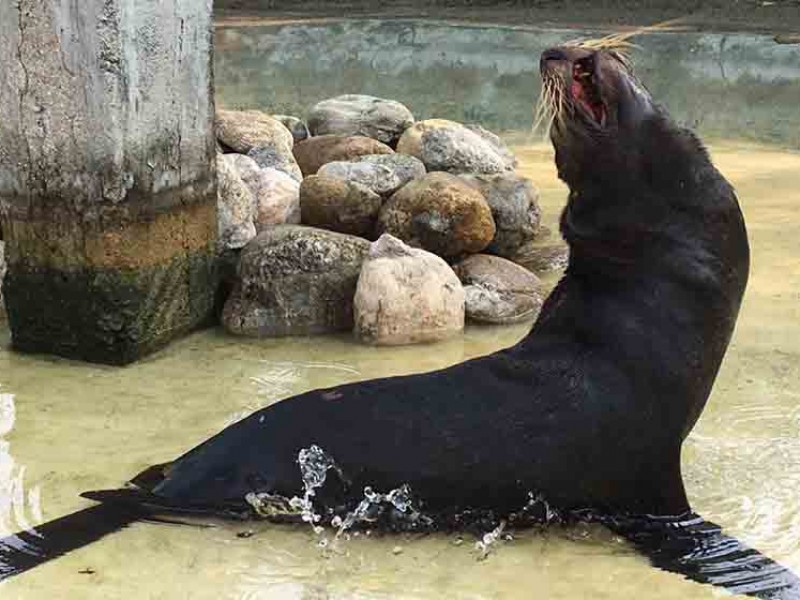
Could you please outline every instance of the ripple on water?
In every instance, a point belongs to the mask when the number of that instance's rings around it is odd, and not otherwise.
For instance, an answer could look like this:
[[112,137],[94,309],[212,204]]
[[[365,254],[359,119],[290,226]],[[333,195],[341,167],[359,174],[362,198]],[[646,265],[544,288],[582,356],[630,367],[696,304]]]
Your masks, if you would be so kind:
[[[687,443],[694,457],[687,470],[687,479],[693,501],[701,512],[707,505],[707,517],[725,524],[728,529],[763,552],[780,556],[797,555],[800,536],[800,443],[796,438],[740,438],[724,439],[694,434]],[[762,469],[768,469],[775,476],[765,477]]]

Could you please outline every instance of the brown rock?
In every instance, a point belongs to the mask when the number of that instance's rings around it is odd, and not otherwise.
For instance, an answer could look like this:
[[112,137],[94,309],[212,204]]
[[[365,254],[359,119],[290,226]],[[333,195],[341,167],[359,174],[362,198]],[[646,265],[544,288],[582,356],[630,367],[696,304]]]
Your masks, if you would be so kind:
[[390,147],[376,140],[362,136],[323,135],[310,138],[299,143],[293,148],[294,156],[301,169],[304,176],[315,174],[322,165],[334,161],[346,161],[361,156],[373,154],[390,154],[394,152]]
[[246,154],[252,149],[258,147],[270,147],[285,155],[291,155],[293,144],[293,138],[291,132],[279,121],[267,114],[257,110],[236,111],[232,110],[218,109],[216,113],[215,122],[217,138],[224,146],[242,154]]
[[441,172],[434,172],[409,183],[398,191],[384,204],[379,216],[379,233],[389,233],[412,245],[420,246],[441,256],[449,257],[479,252],[491,242],[495,234],[495,225],[490,208],[481,193],[456,176]]
[[543,304],[542,285],[538,278],[530,271],[506,259],[491,255],[479,254],[471,256],[454,266],[454,270],[464,286],[467,317],[475,321],[494,324],[507,324],[536,319]]
[[371,237],[375,229],[375,225],[382,201],[380,196],[363,185],[337,178],[310,174],[300,185],[300,198],[301,220],[303,224],[364,237]]

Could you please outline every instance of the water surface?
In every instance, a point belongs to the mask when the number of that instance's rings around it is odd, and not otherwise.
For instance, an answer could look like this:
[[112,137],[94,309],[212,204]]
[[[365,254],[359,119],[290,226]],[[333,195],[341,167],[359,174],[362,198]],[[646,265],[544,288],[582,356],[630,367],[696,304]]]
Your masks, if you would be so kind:
[[[0,324],[0,536],[90,505],[78,495],[85,490],[115,487],[147,466],[168,460],[250,411],[304,390],[372,377],[431,370],[509,345],[526,333],[527,325],[498,328],[469,327],[463,337],[438,344],[405,348],[369,348],[353,342],[347,335],[277,340],[240,340],[215,329],[194,334],[147,360],[126,368],[110,368],[11,353],[7,328]],[[479,561],[472,537],[448,535],[405,536],[360,535],[323,550],[310,528],[255,524],[215,523],[211,529],[139,523],[88,547],[0,585],[0,595],[11,598],[189,598],[350,599],[629,598],[714,598],[721,592],[651,568],[624,543],[597,527],[525,531],[499,544],[487,560]],[[737,330],[707,408],[684,448],[683,465],[688,492],[696,510],[771,556],[800,571],[800,297],[799,152],[786,149],[799,130],[785,131],[781,119],[800,122],[797,106],[777,108],[772,122],[768,110],[734,100],[716,103],[710,97],[697,112],[706,118],[734,122],[720,107],[732,105],[766,127],[710,139],[713,157],[738,190],[751,235],[752,273]],[[283,28],[256,32],[267,37],[247,55],[261,58],[258,69],[226,44],[218,45],[217,71],[222,99],[249,105],[256,100],[246,93],[297,95],[301,106],[338,91],[367,91],[431,107],[452,106],[454,112],[436,115],[457,118],[467,92],[457,87],[420,86],[407,98],[380,76],[392,50],[375,42],[376,75],[363,67],[352,80],[317,81],[303,70],[324,57],[335,40],[308,30],[304,44],[274,60]],[[486,74],[526,63],[534,50],[504,31],[452,28],[435,32],[441,51],[491,62],[491,46],[481,51],[474,40],[492,36],[506,40],[505,58],[489,70],[476,70],[475,82],[503,80]],[[520,143],[516,133],[519,170],[538,185],[547,224],[553,228],[567,191],[555,176],[550,148],[537,140]],[[517,82],[530,87],[526,91],[513,87],[498,105],[497,118],[519,106],[519,118],[483,123],[500,130],[525,119],[537,78],[533,72],[519,71]],[[285,79],[232,82],[220,65],[236,63],[246,73],[299,72],[295,89],[284,89]],[[689,97],[694,73],[704,73],[710,63],[684,58],[668,98]],[[775,77],[790,89],[800,85],[795,61]],[[675,57],[646,50],[640,61],[667,64]],[[781,147],[745,142],[741,138],[772,139],[776,134]],[[539,44],[575,34],[551,31]],[[664,37],[664,48],[684,47]],[[357,87],[374,76],[374,88]],[[344,27],[340,43],[353,38]],[[400,64],[406,50],[399,47],[396,62]],[[253,537],[236,537],[246,529]]]

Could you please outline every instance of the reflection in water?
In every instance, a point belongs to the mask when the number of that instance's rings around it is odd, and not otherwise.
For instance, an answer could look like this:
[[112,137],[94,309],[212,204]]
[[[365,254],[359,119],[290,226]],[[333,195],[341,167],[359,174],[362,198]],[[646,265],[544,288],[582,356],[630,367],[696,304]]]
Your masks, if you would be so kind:
[[[582,36],[595,36],[603,32],[555,31],[498,27],[459,26],[409,20],[347,20],[338,22],[217,29],[215,71],[218,86],[217,97],[221,105],[261,108],[276,113],[304,114],[313,104],[327,97],[347,93],[367,93],[395,99],[408,105],[417,118],[442,117],[464,122],[477,122],[493,131],[527,131],[532,124],[531,105],[539,93],[538,57],[543,49]],[[633,54],[638,74],[659,101],[666,105],[677,121],[698,129],[703,135],[756,140],[800,148],[800,111],[796,110],[800,91],[800,45],[777,44],[769,35],[693,33],[651,33],[636,39],[637,49]]]
[[[16,464],[10,452],[10,443],[6,438],[13,430],[16,416],[16,412],[13,394],[0,392],[0,537],[8,535],[22,529],[27,530],[31,529],[31,521],[35,523],[42,521],[42,516],[40,504],[40,486],[34,486],[26,493],[24,484],[25,472],[25,467]],[[31,520],[27,519],[29,513]]]
[[310,389],[310,370],[323,369],[342,374],[342,376],[359,378],[360,373],[357,369],[345,364],[330,362],[322,362],[316,363],[263,360],[264,368],[258,374],[250,377],[251,382],[257,387],[258,403],[251,403],[231,415],[225,422],[226,427],[246,417],[257,410],[293,394],[295,389]]

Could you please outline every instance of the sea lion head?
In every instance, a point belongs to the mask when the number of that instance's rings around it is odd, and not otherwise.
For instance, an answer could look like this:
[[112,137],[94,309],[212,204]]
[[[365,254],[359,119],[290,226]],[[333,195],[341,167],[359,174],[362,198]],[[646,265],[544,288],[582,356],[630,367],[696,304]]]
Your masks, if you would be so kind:
[[547,49],[541,54],[540,67],[542,79],[542,93],[537,121],[549,121],[550,136],[556,151],[556,161],[561,178],[572,186],[585,170],[581,166],[588,161],[596,164],[598,156],[603,156],[608,160],[625,161],[631,150],[637,146],[636,141],[642,123],[659,115],[660,111],[650,94],[634,74],[631,64],[624,51],[624,42],[604,39],[593,41],[568,44]]

